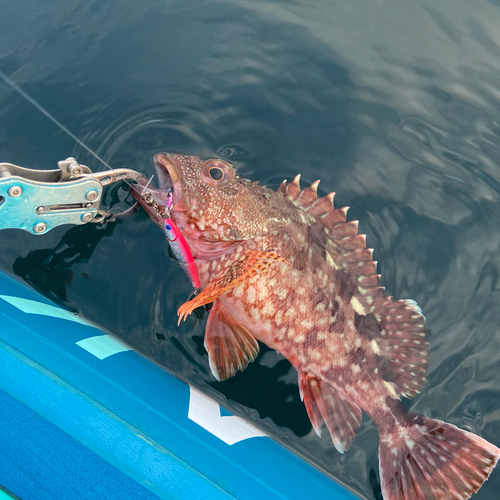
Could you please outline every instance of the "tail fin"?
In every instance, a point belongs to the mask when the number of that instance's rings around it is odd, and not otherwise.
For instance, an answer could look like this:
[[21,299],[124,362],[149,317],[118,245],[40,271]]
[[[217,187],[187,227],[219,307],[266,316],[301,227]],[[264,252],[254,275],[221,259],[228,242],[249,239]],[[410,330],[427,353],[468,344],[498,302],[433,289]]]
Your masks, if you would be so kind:
[[381,435],[379,453],[382,492],[384,500],[466,500],[479,489],[490,474],[500,457],[500,449],[476,435],[440,421],[409,414],[405,425],[398,427],[392,432]]

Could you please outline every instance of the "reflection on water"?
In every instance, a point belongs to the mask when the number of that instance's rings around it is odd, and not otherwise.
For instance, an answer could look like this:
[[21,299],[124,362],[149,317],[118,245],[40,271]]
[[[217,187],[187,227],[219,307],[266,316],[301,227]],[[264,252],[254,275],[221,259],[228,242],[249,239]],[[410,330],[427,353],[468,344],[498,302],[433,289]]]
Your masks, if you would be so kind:
[[[4,0],[2,8],[10,23],[0,31],[0,67],[73,132],[113,166],[133,168],[152,175],[152,156],[160,150],[229,158],[247,176],[273,187],[300,172],[304,183],[321,178],[323,193],[336,189],[336,204],[352,206],[349,216],[359,220],[378,261],[383,283],[391,296],[417,299],[428,319],[431,344],[429,382],[422,394],[408,404],[417,412],[468,428],[500,446],[500,227],[500,150],[498,145],[500,106],[500,6],[493,1],[477,0],[473,10],[467,2],[442,0],[421,2],[380,0],[294,2],[216,1],[133,1],[33,0],[22,3]],[[296,374],[286,360],[264,347],[257,361],[233,379],[219,384],[212,379],[203,345],[203,322],[195,321],[176,326],[175,308],[189,296],[190,286],[179,267],[169,257],[163,235],[144,213],[138,212],[123,221],[106,225],[56,229],[39,238],[19,231],[3,231],[0,240],[0,264],[62,304],[114,331],[137,349],[191,382],[226,395],[233,410],[261,420],[266,429],[366,498],[378,497],[377,432],[367,418],[348,453],[339,456],[326,433],[320,441],[311,429],[298,394]],[[5,85],[0,85],[0,159],[28,167],[53,168],[57,161],[71,155],[98,171],[104,167]],[[496,470],[476,498],[494,500],[500,487],[500,472]],[[106,204],[120,208],[132,204],[125,191],[117,187],[107,194]]]
[[[60,242],[53,248],[33,250],[24,257],[18,257],[14,262],[12,268],[15,274],[21,277],[34,288],[47,295],[55,302],[63,306],[68,302],[68,288],[72,285],[74,274],[72,267],[81,262],[87,262],[101,239],[112,234],[112,224],[99,225],[94,227],[90,225],[84,226],[77,226],[67,231],[63,236]],[[87,279],[89,275],[83,271],[82,276]]]

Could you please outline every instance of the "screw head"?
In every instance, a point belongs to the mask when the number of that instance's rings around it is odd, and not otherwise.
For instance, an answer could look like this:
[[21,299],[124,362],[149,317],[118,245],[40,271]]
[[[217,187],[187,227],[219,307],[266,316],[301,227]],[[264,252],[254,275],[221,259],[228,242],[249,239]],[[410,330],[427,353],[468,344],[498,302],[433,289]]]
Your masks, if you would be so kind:
[[14,197],[19,197],[22,193],[23,191],[21,187],[19,186],[12,186],[8,191],[9,196]]
[[36,212],[39,213],[44,213],[45,211],[45,207],[43,206],[39,206],[38,208],[37,206]]
[[84,222],[90,222],[93,218],[93,214],[91,213],[86,213],[81,216],[81,220]]
[[69,173],[74,177],[78,177],[78,176],[82,175],[83,171],[82,167],[76,163],[76,160],[75,163],[69,166],[68,169]]
[[42,233],[46,231],[47,227],[48,226],[44,223],[37,223],[33,228],[36,233]]
[[86,199],[90,201],[94,201],[96,200],[98,196],[98,192],[94,190],[90,190],[86,195]]

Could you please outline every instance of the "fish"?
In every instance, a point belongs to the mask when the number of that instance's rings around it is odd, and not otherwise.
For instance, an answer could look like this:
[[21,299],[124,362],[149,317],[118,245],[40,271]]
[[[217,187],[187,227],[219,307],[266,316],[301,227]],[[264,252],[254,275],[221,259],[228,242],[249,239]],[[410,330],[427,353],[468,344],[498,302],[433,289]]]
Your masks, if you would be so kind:
[[[170,215],[190,247],[202,290],[178,309],[179,323],[200,306],[212,304],[206,324],[204,342],[211,372],[218,381],[225,380],[246,368],[259,355],[259,341],[281,353],[297,370],[300,395],[314,430],[321,437],[323,423],[328,429],[334,446],[341,454],[348,450],[361,424],[362,410],[372,419],[379,432],[379,462],[381,489],[385,500],[467,499],[483,485],[500,458],[500,448],[479,436],[448,423],[408,411],[401,398],[414,398],[425,387],[429,356],[429,344],[425,316],[415,301],[387,296],[381,283],[372,249],[366,247],[366,236],[358,233],[358,221],[347,221],[347,208],[333,208],[334,192],[318,198],[318,181],[301,190],[299,174],[290,184],[285,180],[276,191],[241,176],[232,164],[223,159],[207,159],[176,153],[159,153],[154,158],[159,187],[147,189],[159,207],[165,207],[170,192],[172,201]],[[164,221],[136,191],[134,196],[160,228]]]

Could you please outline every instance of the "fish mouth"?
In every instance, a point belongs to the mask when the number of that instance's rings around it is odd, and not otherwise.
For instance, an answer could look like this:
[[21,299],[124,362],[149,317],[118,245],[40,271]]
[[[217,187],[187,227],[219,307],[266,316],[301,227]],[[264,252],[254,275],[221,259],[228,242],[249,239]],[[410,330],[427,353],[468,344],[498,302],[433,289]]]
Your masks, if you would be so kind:
[[[182,174],[181,170],[177,164],[177,161],[170,155],[166,153],[160,153],[155,155],[154,160],[156,172],[158,177],[159,191],[163,193],[167,193],[172,192],[172,204],[174,208],[178,204],[182,197]],[[151,194],[155,197],[155,193]]]
[[154,159],[158,188],[155,188],[150,185],[151,179],[147,182],[142,179],[138,181],[138,184],[132,186],[130,191],[132,195],[158,225],[162,226],[163,220],[160,214],[151,204],[146,201],[145,194],[151,195],[157,206],[165,210],[169,204],[169,198],[172,196],[171,207],[178,211],[186,211],[186,204],[181,202],[183,198],[183,179],[181,169],[173,155],[165,153],[160,153],[155,155]]

